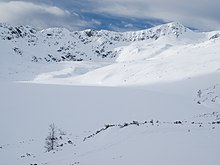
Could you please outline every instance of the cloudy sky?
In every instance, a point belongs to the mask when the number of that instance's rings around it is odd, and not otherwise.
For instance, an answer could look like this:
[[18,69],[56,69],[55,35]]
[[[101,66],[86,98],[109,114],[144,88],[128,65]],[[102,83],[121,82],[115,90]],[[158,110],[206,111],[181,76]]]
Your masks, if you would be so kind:
[[201,30],[203,31],[220,29],[220,12],[219,8],[220,4],[220,0],[0,0],[0,22],[4,22],[16,25],[18,24],[29,25],[33,26],[39,29],[50,27],[65,27],[74,30],[81,30],[89,28],[96,29],[104,29],[120,31],[142,29],[160,24],[166,22],[178,21],[186,26]]

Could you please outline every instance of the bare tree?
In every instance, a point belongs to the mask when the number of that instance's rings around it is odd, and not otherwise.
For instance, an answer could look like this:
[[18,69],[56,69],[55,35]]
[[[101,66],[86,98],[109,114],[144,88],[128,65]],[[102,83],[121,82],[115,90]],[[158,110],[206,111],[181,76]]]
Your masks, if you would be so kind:
[[50,124],[49,127],[49,134],[46,138],[45,140],[46,140],[45,148],[46,148],[48,152],[51,152],[49,151],[54,150],[58,143],[56,142],[58,142],[57,133],[57,129],[54,123],[52,124]]

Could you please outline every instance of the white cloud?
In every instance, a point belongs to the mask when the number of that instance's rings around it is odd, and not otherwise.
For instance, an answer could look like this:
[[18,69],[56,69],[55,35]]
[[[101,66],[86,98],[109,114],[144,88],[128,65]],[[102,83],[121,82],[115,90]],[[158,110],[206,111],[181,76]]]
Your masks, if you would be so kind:
[[181,22],[186,25],[205,30],[214,29],[220,29],[220,9],[219,11],[220,1],[218,0],[178,0],[163,0],[165,1],[157,0],[105,0],[101,1],[95,0],[89,0],[92,2],[98,4],[94,10],[94,12],[107,13],[113,15],[129,17],[136,18],[151,18],[162,19],[168,21],[177,21]]
[[129,24],[131,23],[127,24],[123,27],[128,28],[133,28],[134,27],[133,24]]
[[26,24],[30,24],[30,25],[34,23],[38,25],[36,26],[46,25],[48,20],[47,20],[42,17],[45,17],[43,16],[56,18],[68,16],[71,14],[66,10],[64,10],[60,8],[55,6],[51,6],[42,4],[37,4],[28,2],[20,1],[11,1],[9,2],[0,2],[0,22],[5,22],[13,24],[21,24],[25,23]]
[[219,8],[220,4],[220,0],[64,0],[18,0],[14,1],[8,0],[0,0],[0,22],[6,22],[16,24],[27,24],[39,27],[62,26],[77,30],[83,29],[86,27],[94,27],[102,24],[102,20],[96,21],[96,17],[86,22],[82,14],[84,12],[88,13],[103,14],[110,16],[117,16],[122,17],[142,19],[161,19],[167,21],[177,21],[183,23],[184,25],[204,30],[215,30],[220,29],[220,12]]

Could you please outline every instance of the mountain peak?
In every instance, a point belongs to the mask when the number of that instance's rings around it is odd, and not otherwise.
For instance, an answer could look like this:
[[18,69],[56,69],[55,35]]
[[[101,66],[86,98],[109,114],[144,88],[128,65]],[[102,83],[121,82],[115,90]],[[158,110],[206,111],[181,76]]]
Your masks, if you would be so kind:
[[167,24],[169,28],[177,31],[178,30],[184,30],[185,31],[190,30],[182,24],[178,22],[172,22]]
[[183,25],[178,22],[172,22],[170,23],[169,23],[161,25],[151,28],[151,29],[155,31],[160,32],[160,36],[163,35],[168,35],[173,34],[177,37],[178,37],[182,34],[190,30]]
[[186,27],[184,25],[179,22],[175,21],[167,23],[167,25],[179,27]]

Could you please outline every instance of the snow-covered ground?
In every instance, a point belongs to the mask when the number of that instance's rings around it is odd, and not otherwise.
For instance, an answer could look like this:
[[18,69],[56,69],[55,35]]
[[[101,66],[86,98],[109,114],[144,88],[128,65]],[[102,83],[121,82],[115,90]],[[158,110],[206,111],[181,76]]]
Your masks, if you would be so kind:
[[[20,27],[18,29],[1,23],[0,30],[1,59],[0,64],[0,164],[31,165],[29,164],[46,165],[103,164],[107,165],[118,164],[144,164],[167,165],[174,164],[183,165],[206,164],[216,165],[220,164],[219,156],[220,150],[220,50],[219,31],[206,33],[194,32],[177,23],[171,23],[143,31],[122,33],[103,31],[98,32],[90,30],[79,32],[69,32],[68,30],[55,28],[37,32],[32,27]],[[49,126],[53,122],[61,131],[57,130],[58,146],[54,151],[48,152],[44,148]]]
[[[218,155],[220,151],[219,139],[220,135],[220,125],[216,122],[220,120],[219,104],[214,104],[218,107],[213,108],[202,104],[198,104],[196,99],[199,99],[195,92],[194,100],[190,97],[162,92],[151,91],[143,89],[116,87],[94,87],[51,85],[28,84],[16,83],[1,83],[0,104],[1,115],[0,118],[1,140],[0,156],[1,154],[0,164],[18,164],[20,165],[33,163],[57,165],[64,164],[73,164],[79,162],[79,164],[132,164],[136,163],[163,164],[219,164]],[[58,147],[54,152],[45,152],[45,139],[48,133],[48,127],[50,123],[55,123],[56,126],[66,132],[59,141],[59,145],[64,144],[62,147]],[[180,93],[187,90],[184,86],[177,83],[171,84]],[[116,125],[96,134],[100,130],[108,125]],[[71,140],[71,145],[67,142]]]

